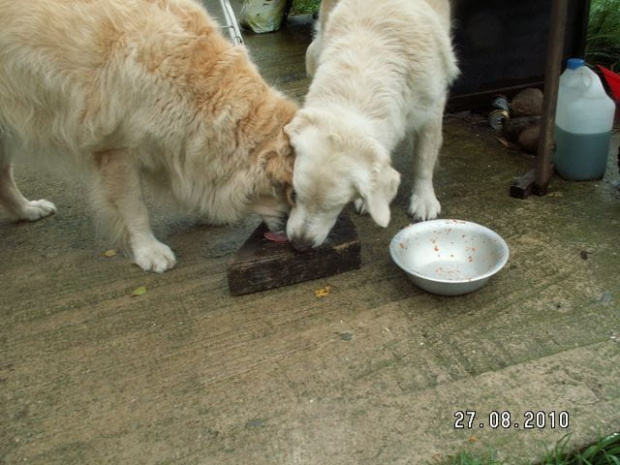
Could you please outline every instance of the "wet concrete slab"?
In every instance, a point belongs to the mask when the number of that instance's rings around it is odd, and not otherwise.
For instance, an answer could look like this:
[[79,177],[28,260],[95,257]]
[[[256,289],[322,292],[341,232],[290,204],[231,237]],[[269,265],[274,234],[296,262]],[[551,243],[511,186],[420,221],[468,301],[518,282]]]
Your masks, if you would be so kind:
[[[174,249],[180,262],[174,270],[161,275],[144,273],[121,256],[105,257],[106,241],[97,238],[85,197],[86,185],[24,165],[16,167],[17,180],[27,197],[52,199],[59,208],[57,215],[32,224],[14,223],[0,217],[0,408],[0,463],[71,464],[414,464],[435,463],[466,447],[493,448],[510,464],[542,457],[544,444],[551,445],[570,432],[572,445],[584,444],[620,428],[620,194],[615,184],[620,179],[611,154],[605,180],[576,183],[553,178],[548,196],[519,200],[508,196],[509,185],[532,166],[532,157],[504,148],[481,118],[448,115],[445,122],[445,142],[436,176],[436,191],[443,208],[442,217],[476,221],[502,234],[511,249],[510,263],[479,292],[456,298],[434,296],[416,288],[391,261],[387,249],[390,238],[411,221],[405,212],[411,185],[410,143],[403,143],[394,158],[403,179],[389,228],[379,229],[369,217],[352,216],[362,244],[362,269],[336,276],[242,297],[229,296],[225,265],[259,222],[255,217],[230,227],[216,227],[169,207],[153,205],[155,234]],[[310,39],[307,21],[273,34],[246,37],[253,57],[268,80],[301,102],[309,82],[303,70],[303,53]],[[545,412],[545,427],[525,428],[529,412]],[[470,427],[458,428],[459,412],[476,412]],[[511,414],[508,422],[493,429],[494,412]],[[560,412],[569,419],[569,429],[559,428]],[[131,296],[138,287],[146,287],[146,294]]]

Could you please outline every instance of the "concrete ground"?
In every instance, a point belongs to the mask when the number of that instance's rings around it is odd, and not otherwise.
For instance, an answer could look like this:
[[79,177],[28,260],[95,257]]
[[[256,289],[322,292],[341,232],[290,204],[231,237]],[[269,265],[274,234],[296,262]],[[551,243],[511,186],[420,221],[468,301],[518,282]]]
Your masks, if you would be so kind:
[[[104,257],[107,245],[95,235],[84,186],[19,165],[15,174],[26,196],[53,200],[59,209],[56,215],[30,225],[0,219],[0,464],[301,464],[305,465],[434,464],[465,448],[498,450],[499,457],[515,464],[542,457],[544,450],[568,433],[576,447],[620,428],[620,196],[613,184],[619,177],[611,156],[607,177],[599,182],[572,183],[553,178],[549,195],[519,201],[508,196],[509,185],[532,166],[532,158],[500,146],[484,121],[448,115],[436,186],[444,217],[478,221],[502,234],[512,249],[509,264],[480,291],[459,298],[438,297],[417,289],[390,260],[387,248],[390,238],[410,221],[405,212],[411,182],[410,148],[405,143],[394,159],[405,180],[392,209],[394,219],[385,231],[366,217],[353,216],[364,248],[361,270],[235,299],[228,294],[225,265],[258,222],[255,217],[231,227],[214,227],[168,207],[154,206],[155,233],[175,250],[180,264],[163,275],[145,273],[120,256]],[[309,40],[308,24],[296,19],[281,33],[246,37],[252,53],[267,79],[300,100],[309,85],[303,69],[303,54]],[[546,428],[523,429],[526,411],[546,412]],[[493,412],[510,412],[509,427],[492,430]],[[455,429],[458,412],[476,412],[471,428]],[[552,419],[559,421],[559,412],[567,412],[570,428],[552,427]],[[314,290],[331,285],[329,295],[318,298]],[[132,297],[133,290],[145,286],[146,294]]]

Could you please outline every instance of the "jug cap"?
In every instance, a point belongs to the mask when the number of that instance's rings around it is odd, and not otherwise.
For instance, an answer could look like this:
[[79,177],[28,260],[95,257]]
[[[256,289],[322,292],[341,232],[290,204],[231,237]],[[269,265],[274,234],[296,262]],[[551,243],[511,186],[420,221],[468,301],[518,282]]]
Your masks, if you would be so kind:
[[585,62],[583,59],[579,58],[569,58],[567,61],[566,65],[568,69],[574,70],[579,68],[583,66],[585,66]]

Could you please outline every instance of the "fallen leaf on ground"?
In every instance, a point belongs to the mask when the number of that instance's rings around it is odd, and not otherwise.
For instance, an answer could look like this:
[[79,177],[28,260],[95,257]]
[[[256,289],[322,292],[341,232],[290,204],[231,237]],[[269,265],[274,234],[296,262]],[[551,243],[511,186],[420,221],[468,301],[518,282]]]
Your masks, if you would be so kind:
[[131,296],[134,297],[141,296],[147,293],[147,290],[145,286],[142,286],[137,288],[132,292]]
[[114,249],[110,249],[105,251],[104,250],[103,255],[106,257],[110,258],[116,256],[118,253],[118,251]]
[[321,298],[325,297],[330,294],[331,289],[331,285],[327,285],[322,288],[317,289],[316,288],[314,292],[316,297]]

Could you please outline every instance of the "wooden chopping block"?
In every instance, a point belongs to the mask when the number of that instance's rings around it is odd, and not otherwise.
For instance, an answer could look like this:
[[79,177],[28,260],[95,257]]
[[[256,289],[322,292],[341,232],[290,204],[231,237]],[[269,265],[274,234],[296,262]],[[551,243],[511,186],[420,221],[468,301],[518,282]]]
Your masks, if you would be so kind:
[[352,270],[359,269],[361,265],[361,246],[353,223],[349,217],[345,214],[341,215],[325,243],[320,247],[304,252],[296,252],[289,242],[272,242],[263,236],[269,230],[264,224],[260,225],[240,248],[229,264],[227,272],[229,287],[231,295],[237,296],[330,276]]

